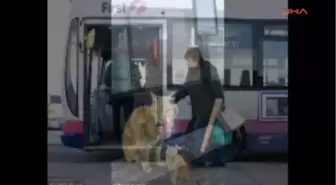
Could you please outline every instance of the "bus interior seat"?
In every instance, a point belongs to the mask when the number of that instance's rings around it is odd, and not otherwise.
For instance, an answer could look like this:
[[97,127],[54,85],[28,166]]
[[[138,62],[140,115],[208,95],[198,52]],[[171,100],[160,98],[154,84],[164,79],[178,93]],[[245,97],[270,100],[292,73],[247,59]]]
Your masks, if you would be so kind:
[[258,86],[262,86],[263,84],[262,78],[259,74],[257,70],[253,70],[253,74],[252,72],[253,78],[252,80],[254,85],[255,84]]
[[231,76],[231,72],[230,69],[225,69],[224,72],[224,85],[230,85]]
[[241,75],[241,79],[240,86],[250,86],[251,82],[250,77],[250,71],[246,70],[243,70]]
[[284,77],[280,77],[279,80],[279,85],[283,85],[281,86],[285,85],[285,78]]

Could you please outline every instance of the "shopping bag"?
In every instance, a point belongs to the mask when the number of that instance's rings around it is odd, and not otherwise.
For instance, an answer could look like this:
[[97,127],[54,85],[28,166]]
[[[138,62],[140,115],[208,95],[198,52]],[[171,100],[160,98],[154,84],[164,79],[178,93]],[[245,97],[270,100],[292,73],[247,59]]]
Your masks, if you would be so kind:
[[223,122],[222,124],[219,120],[216,120],[213,127],[211,139],[211,145],[215,147],[215,146],[219,146],[226,145],[231,143],[233,138],[233,133],[230,131],[226,132],[226,131],[223,126]]
[[223,125],[225,130],[227,131],[231,130],[235,130],[241,127],[245,122],[245,118],[244,118],[233,109],[229,107],[225,107],[219,114],[217,118]]

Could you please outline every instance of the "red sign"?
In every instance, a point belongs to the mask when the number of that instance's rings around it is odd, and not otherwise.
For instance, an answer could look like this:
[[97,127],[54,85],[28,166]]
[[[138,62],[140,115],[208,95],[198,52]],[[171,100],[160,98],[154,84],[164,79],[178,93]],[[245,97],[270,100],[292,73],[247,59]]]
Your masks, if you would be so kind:
[[131,12],[135,12],[137,14],[143,13],[146,9],[146,7],[145,3],[141,0],[133,0],[129,2],[125,2],[118,4],[112,4],[111,1],[102,2],[102,12],[104,13],[108,13],[112,15],[117,14],[127,14]]
[[145,3],[143,1],[139,0],[133,0],[130,5],[130,10],[134,11],[138,14],[143,13],[146,9]]

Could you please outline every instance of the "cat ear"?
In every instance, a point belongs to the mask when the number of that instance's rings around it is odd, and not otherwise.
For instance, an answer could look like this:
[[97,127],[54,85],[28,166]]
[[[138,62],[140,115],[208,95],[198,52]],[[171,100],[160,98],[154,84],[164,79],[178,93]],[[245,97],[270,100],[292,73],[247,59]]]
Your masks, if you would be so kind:
[[150,93],[151,97],[154,102],[157,98],[157,96],[151,92]]
[[172,97],[176,95],[174,94],[177,92],[171,92],[168,96],[168,97]]

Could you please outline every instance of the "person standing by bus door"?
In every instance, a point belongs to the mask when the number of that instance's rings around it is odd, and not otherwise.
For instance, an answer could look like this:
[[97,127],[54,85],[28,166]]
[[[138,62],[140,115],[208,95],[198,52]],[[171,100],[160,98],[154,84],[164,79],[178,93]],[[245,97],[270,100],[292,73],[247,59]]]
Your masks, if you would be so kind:
[[108,124],[113,124],[113,134],[105,137],[108,140],[112,139],[113,140],[119,142],[121,142],[122,135],[123,131],[122,132],[123,125],[127,121],[133,110],[135,105],[134,102],[133,92],[129,92],[121,93],[124,95],[121,95],[117,94],[115,98],[115,96],[112,92],[112,61],[110,61],[105,64],[105,67],[102,84],[100,87],[101,90],[105,91],[107,96],[108,96],[108,104],[113,107],[112,108],[112,112],[113,118]]
[[193,164],[210,165],[224,165],[226,160],[223,159],[225,146],[222,146],[211,152],[207,153],[202,148],[203,137],[207,126],[214,123],[219,112],[224,102],[224,96],[216,67],[209,62],[204,60],[200,51],[197,47],[190,47],[186,52],[184,57],[187,61],[188,65],[188,71],[185,83],[182,88],[177,91],[171,98],[172,103],[177,103],[182,99],[189,95],[192,108],[192,119],[188,124],[187,130],[185,134],[186,138],[192,137],[191,138],[190,144],[186,143],[187,147],[191,147],[192,153],[196,159],[193,160]]

